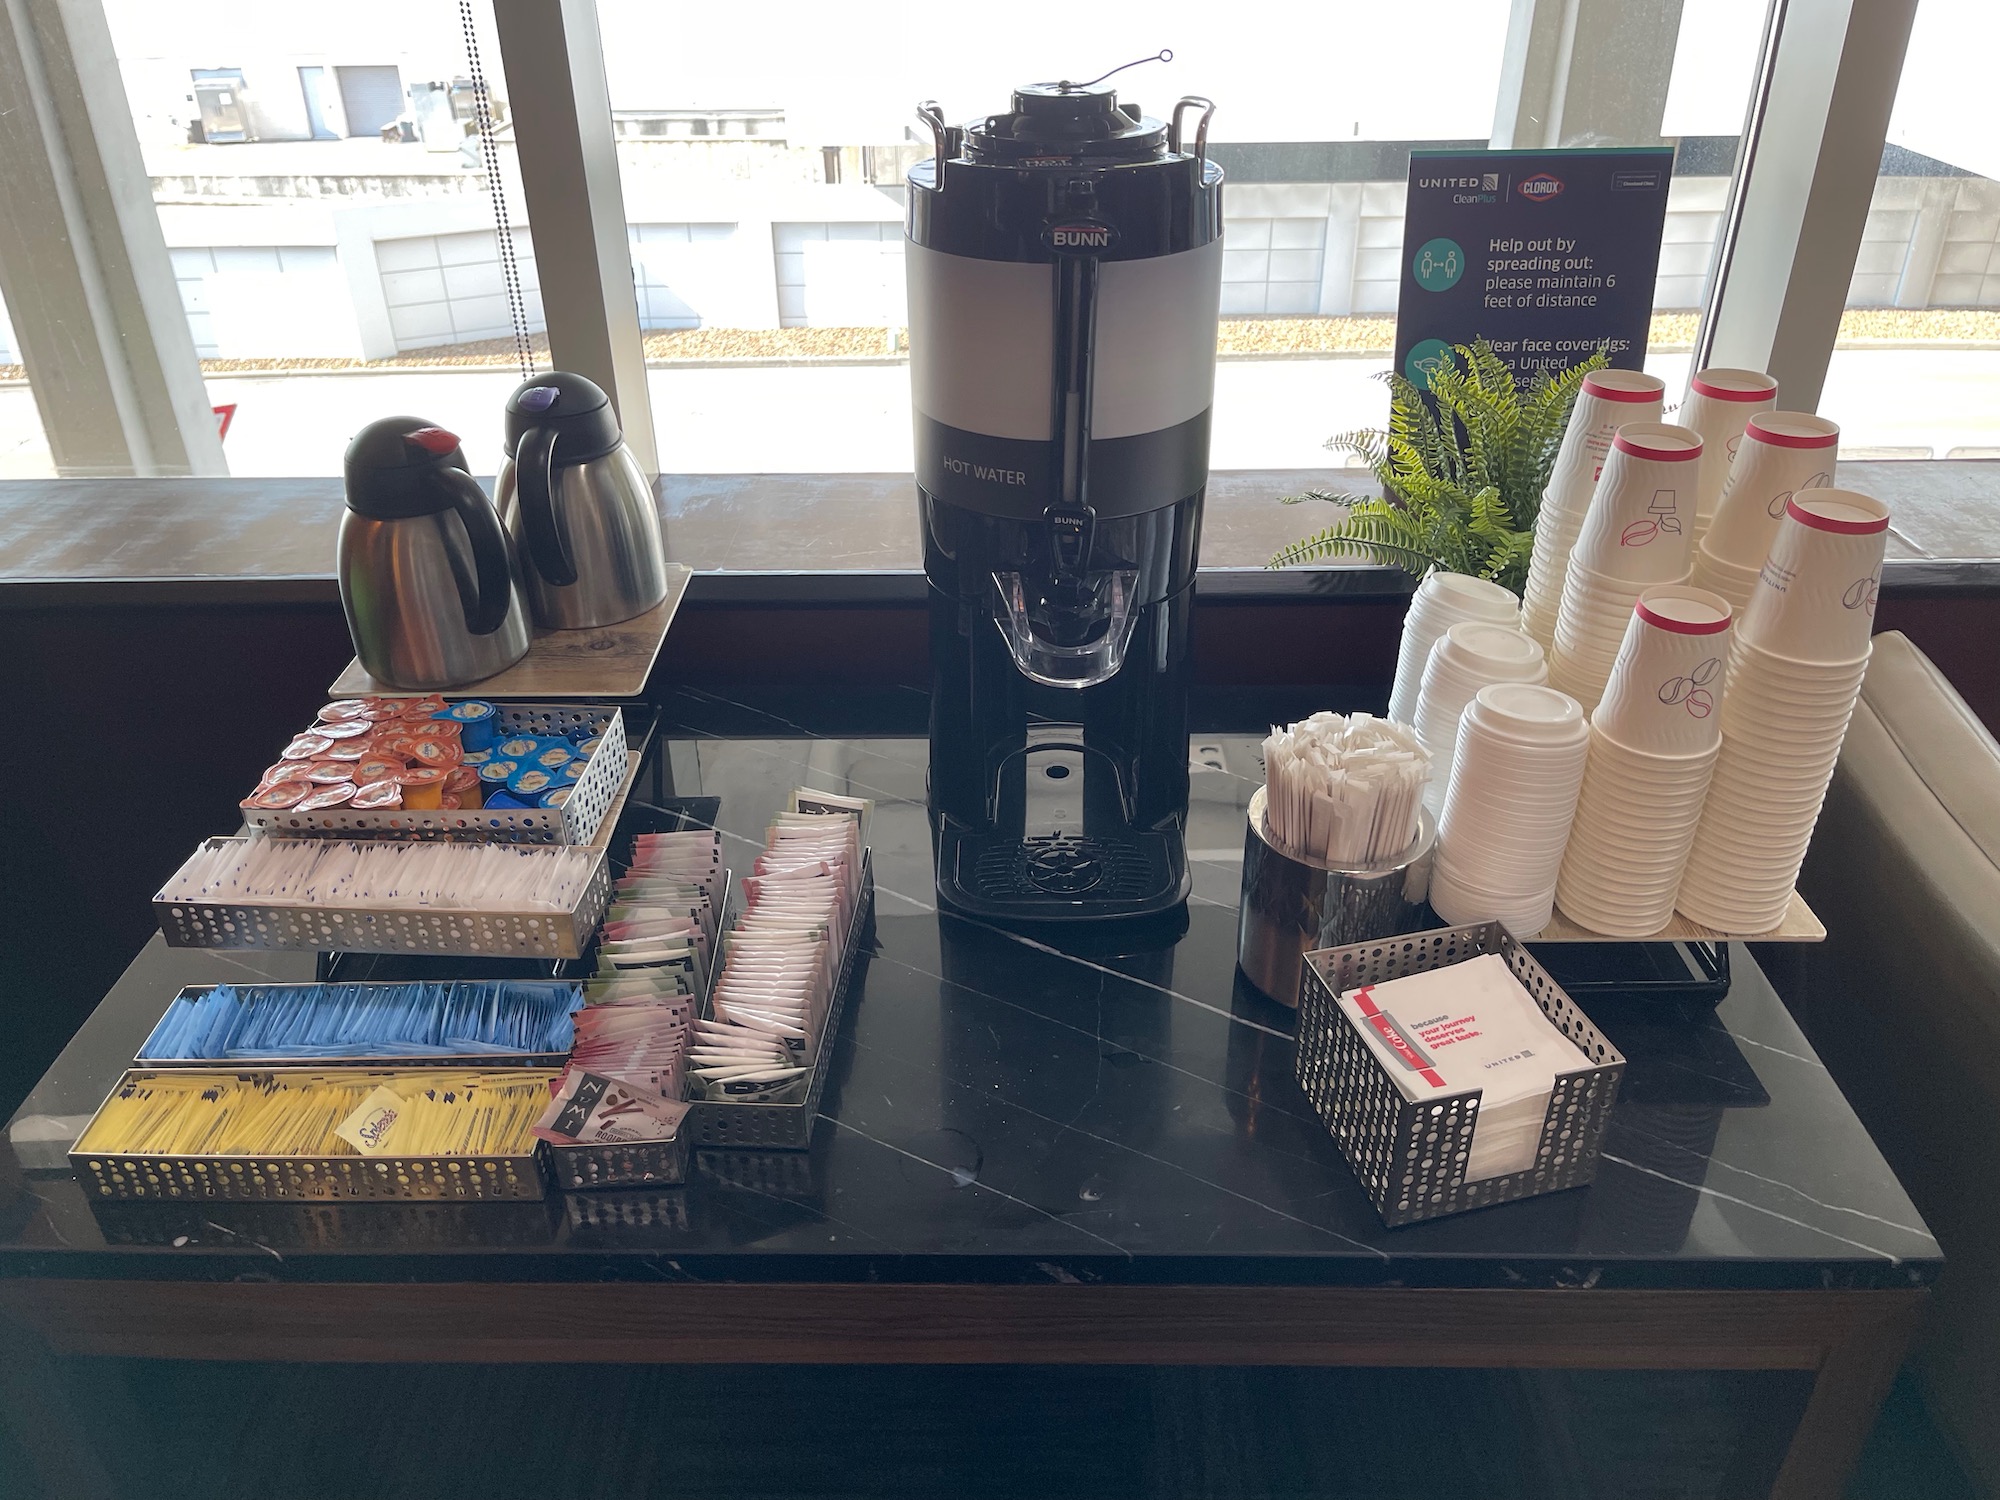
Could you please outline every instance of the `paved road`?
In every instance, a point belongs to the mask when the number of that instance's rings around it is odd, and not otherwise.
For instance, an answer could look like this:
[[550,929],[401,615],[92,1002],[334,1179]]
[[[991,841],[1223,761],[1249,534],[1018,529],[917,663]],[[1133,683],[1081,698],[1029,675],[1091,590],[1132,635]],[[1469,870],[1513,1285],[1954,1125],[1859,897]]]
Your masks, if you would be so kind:
[[[682,473],[898,471],[910,468],[907,365],[660,369],[649,374],[664,466]],[[236,402],[239,409],[226,445],[232,473],[240,476],[337,475],[347,436],[373,417],[400,412],[418,413],[464,435],[475,469],[490,472],[498,461],[500,407],[515,379],[504,370],[441,370],[217,377],[208,382],[215,403]],[[1844,425],[1843,451],[1858,456],[2000,456],[2000,350],[1843,350],[1836,353],[1821,410]],[[1387,402],[1376,376],[1386,357],[1226,361],[1219,366],[1212,463],[1220,469],[1311,468],[1327,464],[1325,437],[1383,420]],[[0,479],[53,473],[29,391],[15,385],[0,390]],[[1687,355],[1666,353],[1650,363],[1676,392],[1685,382]]]

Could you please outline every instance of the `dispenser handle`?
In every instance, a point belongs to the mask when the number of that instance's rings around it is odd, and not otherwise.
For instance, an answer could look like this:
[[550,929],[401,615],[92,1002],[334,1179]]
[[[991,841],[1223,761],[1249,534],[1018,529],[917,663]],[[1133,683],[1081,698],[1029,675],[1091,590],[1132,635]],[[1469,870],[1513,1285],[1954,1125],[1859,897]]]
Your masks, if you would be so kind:
[[916,109],[916,115],[930,130],[933,138],[936,164],[933,185],[933,191],[941,191],[944,185],[946,163],[949,152],[949,130],[939,104],[933,100],[926,100],[919,103]]
[[1202,96],[1184,96],[1176,103],[1171,116],[1168,135],[1168,150],[1181,154],[1183,136],[1182,117],[1184,112],[1192,107],[1202,110],[1197,126],[1194,155],[1206,170],[1206,140],[1210,121],[1216,107],[1214,102]]
[[578,576],[554,512],[553,495],[556,484],[554,453],[557,435],[555,427],[535,427],[523,434],[516,455],[516,490],[530,559],[541,579],[554,586],[575,585]]
[[476,575],[476,591],[468,596],[462,576],[459,581],[460,597],[467,630],[476,637],[490,634],[503,625],[513,601],[513,581],[506,538],[494,508],[475,480],[461,469],[445,465],[434,472],[444,486],[464,526],[472,550]]

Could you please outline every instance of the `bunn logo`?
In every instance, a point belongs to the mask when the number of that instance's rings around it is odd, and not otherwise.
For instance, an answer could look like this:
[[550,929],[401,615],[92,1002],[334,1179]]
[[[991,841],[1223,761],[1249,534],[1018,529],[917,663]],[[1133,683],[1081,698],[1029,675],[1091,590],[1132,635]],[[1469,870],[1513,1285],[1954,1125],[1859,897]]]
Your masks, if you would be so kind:
[[1090,254],[1109,250],[1116,244],[1118,236],[1113,226],[1098,222],[1080,220],[1046,226],[1043,235],[1043,243],[1050,250],[1063,254]]
[[1523,197],[1533,201],[1550,201],[1564,192],[1564,182],[1548,173],[1538,173],[1523,180],[1516,185],[1516,191]]

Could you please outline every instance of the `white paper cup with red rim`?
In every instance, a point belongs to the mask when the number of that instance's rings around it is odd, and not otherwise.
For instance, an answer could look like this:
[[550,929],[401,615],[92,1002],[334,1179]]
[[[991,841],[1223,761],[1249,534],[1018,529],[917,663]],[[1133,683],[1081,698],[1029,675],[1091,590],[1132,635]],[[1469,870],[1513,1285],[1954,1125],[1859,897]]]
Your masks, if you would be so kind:
[[1802,663],[1834,665],[1854,662],[1868,655],[1889,523],[1889,511],[1881,501],[1858,492],[1828,488],[1791,495],[1742,625],[1744,639],[1768,655]]
[[1655,755],[1701,755],[1719,744],[1732,611],[1726,600],[1708,591],[1681,584],[1652,586],[1639,595],[1618,657],[1591,719],[1594,727],[1626,747]]
[[1727,599],[1739,616],[1747,604],[1761,574],[1761,564],[1753,568],[1715,557],[1708,549],[1706,536],[1698,541],[1693,554],[1693,565],[1690,581]]
[[1700,434],[1704,444],[1697,494],[1696,542],[1716,511],[1731,463],[1751,415],[1776,408],[1778,382],[1767,373],[1738,368],[1712,367],[1695,373],[1676,420]]
[[1685,577],[1691,565],[1696,489],[1702,445],[1700,437],[1688,428],[1658,422],[1625,424],[1619,428],[1589,510],[1571,553],[1570,566],[1583,565],[1606,577],[1645,583],[1669,582]]
[[[1832,486],[1839,430],[1834,422],[1810,413],[1774,410],[1755,414],[1748,419],[1714,515],[1702,534],[1702,548],[1714,559],[1742,568],[1760,569],[1768,554],[1787,500],[1797,491]],[[1728,595],[1728,590],[1697,576],[1696,582]]]

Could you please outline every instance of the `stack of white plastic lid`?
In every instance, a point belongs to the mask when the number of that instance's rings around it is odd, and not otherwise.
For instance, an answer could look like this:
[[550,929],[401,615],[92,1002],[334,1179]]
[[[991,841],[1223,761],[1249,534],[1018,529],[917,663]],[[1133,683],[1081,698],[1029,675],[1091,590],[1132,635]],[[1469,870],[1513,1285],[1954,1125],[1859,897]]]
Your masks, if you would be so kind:
[[1683,584],[1646,589],[1635,609],[1619,659],[1591,724],[1589,754],[1575,819],[1557,887],[1557,902],[1567,917],[1605,936],[1633,939],[1652,936],[1668,925],[1721,746],[1721,712],[1732,612],[1722,597]]
[[1588,712],[1596,707],[1618,656],[1637,598],[1646,587],[1688,579],[1702,439],[1688,428],[1658,423],[1629,423],[1620,428],[1569,561],[1550,663],[1550,683],[1577,698]]
[[1661,419],[1664,385],[1657,377],[1634,371],[1600,370],[1585,376],[1542,496],[1535,526],[1535,541],[1522,607],[1522,627],[1547,650],[1552,646],[1570,553],[1581,529],[1617,427],[1629,422],[1657,422]]
[[1553,910],[1556,883],[1583,776],[1588,744],[1587,723],[1576,700],[1545,686],[1503,682],[1481,689],[1464,713],[1440,827],[1430,893],[1431,905],[1452,925],[1499,919],[1520,936],[1532,935],[1547,925]]
[[1467,621],[1481,621],[1515,627],[1519,623],[1520,598],[1497,583],[1463,574],[1435,571],[1424,578],[1415,591],[1406,615],[1387,717],[1400,724],[1413,726],[1423,674],[1434,645],[1452,625]]
[[1874,609],[1888,525],[1888,509],[1871,497],[1835,488],[1793,493],[1732,648],[1723,707],[1723,746],[1678,897],[1677,908],[1690,919],[1721,931],[1751,934],[1773,930],[1784,916],[1868,664]]
[[1517,628],[1482,622],[1465,622],[1452,626],[1433,648],[1418,697],[1414,728],[1419,742],[1431,756],[1431,775],[1423,800],[1435,815],[1441,812],[1463,711],[1480,688],[1499,681],[1546,683],[1547,671],[1541,646]]

